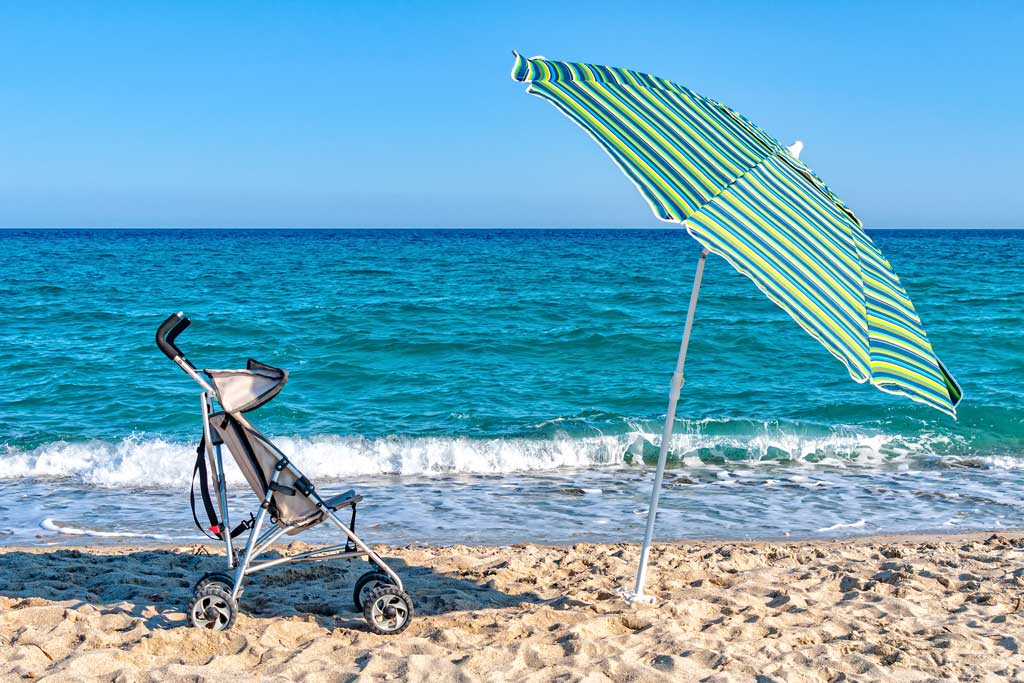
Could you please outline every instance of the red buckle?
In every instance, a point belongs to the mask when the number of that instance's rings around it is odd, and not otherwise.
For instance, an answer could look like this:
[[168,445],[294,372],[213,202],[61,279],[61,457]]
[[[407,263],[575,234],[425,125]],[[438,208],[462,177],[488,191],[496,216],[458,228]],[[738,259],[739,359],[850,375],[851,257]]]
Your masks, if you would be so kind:
[[215,525],[208,528],[214,534],[219,536],[220,534],[220,529],[218,525]]

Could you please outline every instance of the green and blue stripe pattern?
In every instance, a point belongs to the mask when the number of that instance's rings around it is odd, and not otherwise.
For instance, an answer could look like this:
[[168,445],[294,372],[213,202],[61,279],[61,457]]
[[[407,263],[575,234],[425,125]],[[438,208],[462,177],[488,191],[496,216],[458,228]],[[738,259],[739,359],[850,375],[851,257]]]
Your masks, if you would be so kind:
[[730,108],[667,80],[621,68],[524,58],[516,54],[512,77],[529,85],[527,92],[547,100],[594,138],[633,182],[661,220],[682,224],[701,245],[728,261],[845,365],[854,381],[873,384],[883,391],[907,396],[954,416],[963,392],[937,358],[911,302],[891,266],[865,232],[859,220],[813,171],[793,155],[777,140]]

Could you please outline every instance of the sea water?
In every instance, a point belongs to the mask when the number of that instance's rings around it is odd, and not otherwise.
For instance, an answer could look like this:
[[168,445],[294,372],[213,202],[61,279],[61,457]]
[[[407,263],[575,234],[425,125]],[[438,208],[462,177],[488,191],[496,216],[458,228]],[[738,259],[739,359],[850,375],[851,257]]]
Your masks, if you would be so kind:
[[[0,240],[0,544],[196,540],[187,495],[200,428],[198,387],[156,349],[154,330],[168,314],[182,309],[195,321],[178,342],[200,368],[242,368],[249,357],[290,370],[289,384],[276,400],[249,415],[326,492],[355,488],[366,497],[357,523],[370,541],[396,543],[635,541],[641,536],[666,401],[699,248],[680,230],[3,230]],[[818,537],[880,532],[959,531],[1024,527],[1024,294],[1024,231],[873,231],[914,301],[937,353],[964,386],[958,422],[922,405],[852,382],[842,366],[721,258],[710,257],[699,302],[657,530],[660,539]],[[232,464],[229,473],[235,519],[257,502]]]

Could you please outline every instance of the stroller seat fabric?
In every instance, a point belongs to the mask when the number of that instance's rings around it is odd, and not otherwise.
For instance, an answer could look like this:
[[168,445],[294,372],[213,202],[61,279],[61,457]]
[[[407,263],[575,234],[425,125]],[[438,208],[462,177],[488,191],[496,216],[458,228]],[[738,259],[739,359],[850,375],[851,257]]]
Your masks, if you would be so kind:
[[[216,413],[209,418],[215,444],[220,440],[234,458],[247,482],[260,499],[265,495],[277,464],[281,461],[267,439],[255,429],[227,413]],[[271,513],[281,525],[301,524],[306,527],[312,518],[323,517],[315,505],[306,495],[295,495],[296,492],[306,492],[314,487],[304,476],[301,480],[291,471],[286,469],[280,472],[277,483],[278,487],[271,500]]]

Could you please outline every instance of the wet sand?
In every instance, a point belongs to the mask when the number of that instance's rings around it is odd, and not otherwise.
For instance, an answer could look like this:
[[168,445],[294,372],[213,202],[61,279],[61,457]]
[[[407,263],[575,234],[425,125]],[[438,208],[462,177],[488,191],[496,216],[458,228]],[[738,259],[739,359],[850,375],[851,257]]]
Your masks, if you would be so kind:
[[[635,544],[489,547],[378,547],[402,576],[416,604],[417,616],[405,633],[388,638],[369,633],[350,604],[352,583],[368,567],[364,562],[300,565],[257,576],[242,596],[240,617],[232,631],[218,634],[187,627],[184,613],[195,578],[223,566],[220,557],[194,554],[197,547],[111,546],[0,549],[0,680],[105,681],[551,681],[715,681],[788,682],[1024,680],[1024,534],[877,537],[829,542],[689,542],[655,545],[649,581],[657,606],[625,604],[617,592],[631,583],[639,548]],[[309,548],[295,543],[285,553]]]

